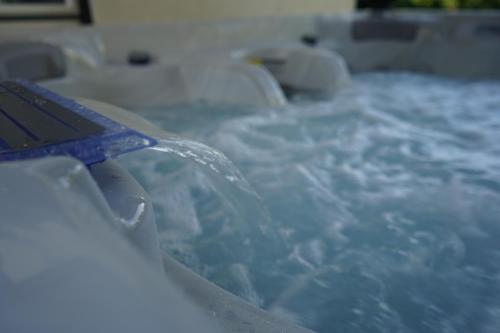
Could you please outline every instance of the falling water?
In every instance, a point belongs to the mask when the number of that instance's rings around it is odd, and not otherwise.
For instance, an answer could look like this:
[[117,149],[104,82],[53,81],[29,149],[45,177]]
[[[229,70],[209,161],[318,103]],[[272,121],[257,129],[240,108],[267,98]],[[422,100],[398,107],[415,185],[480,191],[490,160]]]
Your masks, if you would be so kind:
[[[120,159],[142,183],[151,196],[154,204],[160,231],[160,241],[164,250],[190,266],[195,267],[204,275],[233,280],[230,290],[256,305],[262,303],[252,286],[254,282],[265,278],[269,273],[261,268],[273,264],[261,258],[271,258],[267,253],[284,253],[283,241],[271,227],[271,220],[268,212],[261,199],[235,166],[224,154],[206,145],[169,134],[160,136],[158,144],[147,151],[135,153],[130,157]],[[251,275],[257,277],[254,281],[250,281],[249,266],[252,270]],[[211,264],[207,270],[206,262]],[[257,266],[255,260],[261,261]]]
[[176,136],[168,136],[168,137],[160,139],[157,145],[150,148],[152,150],[175,155],[181,158],[193,161],[203,167],[207,167],[212,171],[224,178],[239,189],[252,195],[258,197],[256,192],[254,191],[240,172],[226,156],[220,152],[208,146],[201,143]]

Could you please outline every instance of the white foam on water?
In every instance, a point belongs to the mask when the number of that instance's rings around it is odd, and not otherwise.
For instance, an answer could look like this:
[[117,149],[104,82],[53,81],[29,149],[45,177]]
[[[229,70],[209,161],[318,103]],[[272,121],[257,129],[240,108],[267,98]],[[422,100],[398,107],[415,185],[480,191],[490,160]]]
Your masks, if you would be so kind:
[[[157,148],[164,153],[144,152],[133,155],[124,162],[148,190],[154,201],[164,249],[207,278],[250,301],[279,315],[321,332],[492,332],[500,330],[500,179],[500,83],[495,81],[465,81],[402,73],[384,74],[355,75],[353,85],[329,101],[310,101],[299,99],[285,109],[254,112],[250,109],[199,105],[140,110],[141,114],[165,129],[190,138],[195,141],[174,140]],[[215,153],[205,145],[216,148],[224,154]],[[240,170],[241,175],[229,160],[222,156],[228,156]]]

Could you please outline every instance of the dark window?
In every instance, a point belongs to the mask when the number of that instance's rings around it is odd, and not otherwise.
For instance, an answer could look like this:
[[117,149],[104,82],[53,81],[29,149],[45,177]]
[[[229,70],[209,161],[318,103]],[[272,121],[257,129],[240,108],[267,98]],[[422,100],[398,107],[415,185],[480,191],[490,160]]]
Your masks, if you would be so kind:
[[0,0],[0,3],[11,4],[63,4],[66,2],[63,0]]
[[386,9],[387,8],[423,8],[446,9],[500,9],[500,0],[358,0],[358,8]]
[[91,11],[89,4],[89,0],[0,0],[0,21],[11,21],[44,20],[48,21],[55,20],[78,20],[83,24],[88,24],[92,23]]

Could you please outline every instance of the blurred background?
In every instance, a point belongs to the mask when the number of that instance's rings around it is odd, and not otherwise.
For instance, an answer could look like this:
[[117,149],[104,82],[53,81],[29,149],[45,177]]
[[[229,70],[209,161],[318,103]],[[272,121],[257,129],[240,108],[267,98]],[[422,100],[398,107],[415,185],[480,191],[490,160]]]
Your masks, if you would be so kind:
[[206,1],[188,0],[184,1],[166,0],[150,0],[142,1],[128,0],[114,1],[104,0],[100,1],[84,0],[0,0],[0,17],[3,22],[7,20],[73,20],[77,18],[88,24],[90,17],[97,23],[139,21],[203,19],[249,17],[264,15],[272,15],[281,16],[288,15],[325,13],[351,10],[356,7],[361,9],[391,6],[395,8],[427,8],[452,10],[457,9],[500,9],[500,0],[336,0],[276,0],[266,1],[262,0],[250,1],[210,0]]
[[266,16],[281,16],[344,12],[356,9],[399,8],[422,8],[451,10],[466,9],[500,9],[500,0],[292,0],[256,0],[252,1],[210,0],[205,1],[191,0],[180,1],[172,0],[148,0],[144,1],[128,0],[115,1],[101,0],[0,0],[0,23],[4,28],[13,27],[17,29],[27,28],[27,21],[30,27],[37,26],[57,26],[95,23],[96,24],[137,22],[149,22],[195,20],[206,20]]
[[288,15],[309,14],[344,11],[354,9],[354,0],[337,0],[333,1],[325,0],[266,0],[248,1],[214,0],[201,1],[193,0],[178,1],[174,0],[148,0],[144,1],[126,0],[119,1],[63,0],[1,0],[0,5],[0,18],[2,22],[26,20],[39,21],[58,21],[66,24],[79,21],[83,23],[96,23],[137,22],[192,20],[249,17],[268,15],[284,16]]

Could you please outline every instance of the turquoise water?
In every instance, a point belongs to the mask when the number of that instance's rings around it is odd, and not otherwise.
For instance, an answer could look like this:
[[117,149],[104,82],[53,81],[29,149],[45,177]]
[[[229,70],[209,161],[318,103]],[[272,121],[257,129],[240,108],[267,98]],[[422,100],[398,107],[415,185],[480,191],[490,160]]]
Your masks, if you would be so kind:
[[248,188],[228,180],[227,174],[222,174],[202,163],[193,163],[181,156],[150,151],[138,153],[123,161],[149,192],[154,201],[163,249],[210,280],[251,302],[278,315],[320,332],[500,332],[500,83],[493,81],[463,81],[403,73],[387,74],[374,73],[354,76],[353,85],[329,101],[295,100],[287,109],[273,110],[201,105],[171,107],[138,111],[158,126],[218,149],[234,163],[248,183]]

